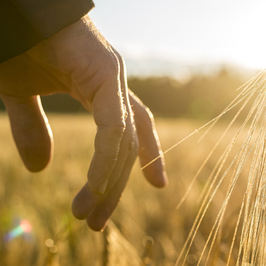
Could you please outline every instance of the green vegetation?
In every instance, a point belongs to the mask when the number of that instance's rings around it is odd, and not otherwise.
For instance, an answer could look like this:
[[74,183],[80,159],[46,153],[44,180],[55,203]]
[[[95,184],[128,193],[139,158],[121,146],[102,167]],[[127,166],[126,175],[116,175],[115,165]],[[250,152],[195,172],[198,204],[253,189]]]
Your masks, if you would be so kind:
[[[221,68],[218,72],[211,75],[196,74],[186,81],[182,82],[169,77],[151,77],[147,78],[129,77],[128,82],[129,87],[152,111],[157,116],[166,117],[198,119],[210,119],[220,113],[223,109],[232,99],[236,93],[236,89],[250,78],[225,68]],[[73,113],[86,111],[78,102],[67,95],[58,94],[56,95],[42,97],[42,102],[45,110],[49,112]],[[0,110],[5,108],[0,101]]]
[[128,83],[130,88],[151,110],[156,116],[197,119],[210,119],[220,114],[224,108],[232,99],[236,93],[236,89],[248,80],[235,72],[230,71],[223,67],[220,71],[211,75],[194,75],[188,80],[181,83],[180,81],[167,77],[134,78],[134,77],[129,78]]

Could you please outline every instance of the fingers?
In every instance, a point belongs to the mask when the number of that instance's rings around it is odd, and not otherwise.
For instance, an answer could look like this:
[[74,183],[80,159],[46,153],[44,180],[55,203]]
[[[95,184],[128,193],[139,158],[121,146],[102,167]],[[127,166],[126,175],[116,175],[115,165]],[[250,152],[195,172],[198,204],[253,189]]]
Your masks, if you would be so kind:
[[133,110],[139,143],[139,155],[141,166],[144,167],[154,159],[160,156],[158,159],[143,169],[143,172],[147,180],[153,185],[157,187],[163,187],[168,184],[168,180],[167,175],[165,171],[165,167],[164,158],[162,153],[158,136],[155,127],[152,114],[148,109],[131,91],[129,95]]
[[[95,140],[95,153],[88,173],[89,187],[85,185],[73,201],[72,209],[73,213],[77,218],[82,219],[86,218],[88,224],[90,228],[96,231],[102,230],[116,207],[124,189],[137,154],[138,146],[138,141],[135,134],[135,129],[133,124],[129,102],[124,80],[121,76],[124,76],[120,61],[120,83],[109,81],[106,87],[101,87],[99,91],[95,94],[92,105],[94,118],[98,128]],[[93,187],[98,187],[103,194],[99,195],[94,194],[95,190]],[[108,179],[108,185],[106,182]]]
[[86,219],[88,226],[95,231],[99,231],[103,229],[118,204],[129,177],[131,169],[136,157],[136,152],[132,152],[126,159],[125,166],[118,176],[118,172],[114,172],[110,178],[110,182],[117,182],[107,190],[104,195],[97,195],[91,191],[89,187],[85,184],[84,186],[74,199],[72,206],[72,211],[75,217],[79,219]]
[[120,145],[125,129],[125,118],[126,114],[123,105],[119,81],[116,74],[113,76],[103,84],[95,94],[92,104],[92,109],[95,122],[97,126],[97,131],[95,139],[95,151],[88,173],[88,182],[89,186],[94,193],[99,193],[103,194],[107,186],[108,180],[113,171],[117,161],[120,149]]
[[120,149],[120,145],[126,126],[126,112],[123,105],[120,80],[119,81],[120,68],[118,60],[105,41],[97,31],[89,19],[85,18],[67,27],[50,38],[31,49],[30,54],[35,60],[54,68],[64,73],[69,74],[72,79],[72,84],[76,85],[69,90],[72,96],[78,99],[87,109],[92,111],[97,128],[95,140],[95,150],[87,176],[90,189],[95,193],[103,194],[107,186],[109,178],[116,165]]
[[135,157],[133,153],[133,156],[130,156],[125,164],[126,166],[123,170],[120,177],[117,182],[112,188],[110,192],[108,194],[96,207],[92,212],[90,215],[88,215],[86,220],[89,227],[95,231],[100,231],[104,229],[108,220],[117,206],[121,197],[123,191],[125,187],[129,177],[131,169],[136,157]]
[[1,97],[6,107],[9,116],[13,137],[21,157],[25,165],[30,171],[35,172],[39,171],[45,168],[51,160],[53,148],[53,138],[51,129],[49,125],[48,120],[42,108],[39,96],[23,98],[9,96],[1,94]]
[[160,143],[155,127],[152,114],[146,106],[127,88],[126,73],[123,59],[116,50],[112,48],[119,61],[121,71],[120,72],[121,87],[124,88],[124,99],[129,111],[127,112],[131,113],[131,106],[132,106],[134,115],[135,125],[136,126],[139,144],[139,154],[141,166],[144,166],[150,162],[156,157],[161,156],[156,161],[147,167],[142,170],[147,180],[153,185],[157,187],[163,187],[167,185],[168,179],[165,171],[164,162],[164,158],[161,150]]
[[89,187],[87,181],[86,183],[73,200],[72,205],[72,212],[74,216],[78,219],[82,220],[89,216],[90,214],[94,209],[103,196],[104,195],[98,195],[92,192]]
[[[110,177],[108,182],[108,186],[104,194],[96,194],[92,192],[87,183],[83,187],[73,200],[72,207],[72,211],[74,216],[79,219],[84,219],[89,216],[94,209],[105,197],[109,198],[114,196],[114,199],[122,193],[122,188],[119,189],[117,188],[121,181],[118,181],[122,178],[124,180],[129,178],[130,171],[137,156],[137,145],[130,149],[125,145],[128,141],[123,141],[121,145],[121,151],[117,160],[117,164]],[[123,138],[127,138],[126,134],[124,134]],[[110,205],[112,201],[110,198],[110,203]],[[113,189],[114,186],[117,189]],[[119,195],[115,195],[117,192]]]
[[[123,190],[134,160],[127,160],[131,155],[135,157],[135,149],[139,146],[135,136],[135,128],[128,96],[125,72],[121,58],[99,34],[89,21],[86,23],[77,23],[60,32],[31,51],[31,56],[36,60],[69,75],[72,79],[70,91],[71,95],[78,99],[87,109],[92,111],[97,127],[97,131],[95,139],[95,152],[88,173],[88,186],[85,185],[74,201],[72,207],[74,215],[81,219],[87,218],[88,225],[95,230],[100,230],[104,225],[116,206]],[[144,165],[160,154],[160,146],[152,120],[144,106],[132,96],[131,103],[135,105],[135,113],[139,140],[142,148],[140,150],[141,164]],[[167,182],[163,159],[161,158],[143,170],[149,182],[158,187],[163,187]]]

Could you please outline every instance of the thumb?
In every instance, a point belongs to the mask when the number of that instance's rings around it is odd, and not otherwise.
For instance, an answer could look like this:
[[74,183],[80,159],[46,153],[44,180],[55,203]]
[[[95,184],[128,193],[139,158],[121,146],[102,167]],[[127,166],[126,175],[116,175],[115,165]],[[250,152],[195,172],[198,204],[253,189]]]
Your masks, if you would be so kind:
[[52,155],[53,145],[53,138],[51,129],[49,125],[48,120],[43,110],[39,96],[25,97],[25,98],[9,96],[1,94],[1,97],[6,107],[8,113],[11,126],[12,134],[21,157],[25,165],[30,171],[35,172],[40,171],[46,167],[50,161]]

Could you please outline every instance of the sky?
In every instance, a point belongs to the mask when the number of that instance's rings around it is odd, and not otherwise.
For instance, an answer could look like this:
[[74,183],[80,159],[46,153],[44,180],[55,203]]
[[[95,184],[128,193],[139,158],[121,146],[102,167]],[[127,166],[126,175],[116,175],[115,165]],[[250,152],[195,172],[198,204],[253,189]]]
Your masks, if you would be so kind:
[[96,7],[91,11],[90,15],[96,26],[109,42],[126,58],[137,60],[145,58],[158,58],[192,64],[217,63],[226,63],[240,65],[244,67],[260,69],[266,67],[266,0],[260,0],[160,0],[94,0]]

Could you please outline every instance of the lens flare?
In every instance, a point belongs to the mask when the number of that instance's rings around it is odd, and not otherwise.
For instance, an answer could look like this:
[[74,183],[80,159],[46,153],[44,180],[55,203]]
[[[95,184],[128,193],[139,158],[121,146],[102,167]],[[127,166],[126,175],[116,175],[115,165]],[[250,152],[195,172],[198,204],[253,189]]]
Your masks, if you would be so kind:
[[19,226],[18,226],[8,233],[5,237],[6,240],[9,241],[17,237],[22,234],[31,232],[32,228],[32,227],[29,221],[28,221],[24,219],[25,220],[21,220]]

